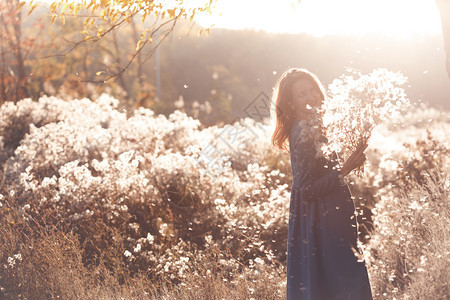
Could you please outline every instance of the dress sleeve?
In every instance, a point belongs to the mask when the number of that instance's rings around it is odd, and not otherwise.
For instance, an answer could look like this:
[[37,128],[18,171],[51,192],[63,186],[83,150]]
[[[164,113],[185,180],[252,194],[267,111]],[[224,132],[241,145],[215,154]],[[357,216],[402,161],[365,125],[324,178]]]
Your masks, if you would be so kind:
[[314,142],[311,136],[301,131],[306,130],[307,132],[308,128],[303,128],[299,126],[295,126],[291,132],[292,142],[290,147],[292,164],[294,165],[293,171],[297,173],[292,175],[298,179],[298,180],[301,197],[307,201],[311,201],[313,199],[324,195],[333,191],[340,185],[345,184],[341,173],[339,169],[328,169],[324,176],[318,177],[313,176],[313,171],[316,151]]

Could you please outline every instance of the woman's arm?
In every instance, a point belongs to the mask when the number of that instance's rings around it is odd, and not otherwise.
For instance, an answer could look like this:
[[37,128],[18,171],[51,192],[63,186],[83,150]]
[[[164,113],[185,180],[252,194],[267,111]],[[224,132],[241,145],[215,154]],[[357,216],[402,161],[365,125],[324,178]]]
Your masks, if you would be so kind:
[[331,192],[340,184],[345,184],[341,173],[339,169],[330,169],[325,175],[315,179],[312,175],[315,158],[315,146],[311,137],[307,135],[302,134],[302,128],[296,125],[292,132],[291,158],[293,166],[294,166],[293,171],[297,172],[297,174],[292,174],[298,178],[300,187],[300,191],[302,198],[308,201],[316,197],[319,197]]
[[348,175],[353,169],[357,168],[363,164],[366,159],[366,154],[365,156],[364,151],[367,147],[369,145],[365,142],[362,142],[357,145],[356,149],[348,158],[344,163],[342,167],[341,172],[343,175]]

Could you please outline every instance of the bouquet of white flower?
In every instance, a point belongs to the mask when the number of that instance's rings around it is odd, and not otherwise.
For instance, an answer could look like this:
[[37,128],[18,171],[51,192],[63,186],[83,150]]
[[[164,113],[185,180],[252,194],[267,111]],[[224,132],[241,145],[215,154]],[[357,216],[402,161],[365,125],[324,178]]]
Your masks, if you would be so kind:
[[[322,105],[321,112],[325,129],[325,133],[328,140],[328,145],[323,145],[322,150],[324,154],[329,155],[335,151],[345,160],[356,148],[359,143],[367,143],[375,126],[379,124],[384,120],[394,117],[409,106],[409,101],[406,97],[405,91],[400,86],[406,83],[407,78],[399,72],[395,73],[384,69],[376,69],[368,75],[362,75],[358,72],[359,78],[355,78],[343,75],[340,79],[335,79],[328,87],[328,98]],[[362,176],[363,170],[363,165],[357,172]]]

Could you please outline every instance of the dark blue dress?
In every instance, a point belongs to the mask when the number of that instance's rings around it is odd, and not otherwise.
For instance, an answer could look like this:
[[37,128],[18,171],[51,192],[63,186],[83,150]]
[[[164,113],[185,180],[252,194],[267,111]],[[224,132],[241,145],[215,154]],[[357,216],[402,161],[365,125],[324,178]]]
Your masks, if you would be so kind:
[[317,152],[313,139],[305,137],[301,134],[303,123],[297,121],[293,126],[290,133],[290,153],[293,181],[290,204],[288,239],[287,274],[287,299],[317,300],[342,299],[361,300],[372,299],[368,275],[364,262],[359,262],[352,249],[357,249],[357,226],[354,203],[350,191],[339,170],[332,168],[338,163],[314,156]]

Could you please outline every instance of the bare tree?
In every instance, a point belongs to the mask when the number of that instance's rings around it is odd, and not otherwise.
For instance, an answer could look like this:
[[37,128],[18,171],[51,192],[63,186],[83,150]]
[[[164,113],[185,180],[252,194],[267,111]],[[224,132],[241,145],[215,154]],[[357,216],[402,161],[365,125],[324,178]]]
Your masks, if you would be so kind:
[[11,100],[15,102],[24,97],[28,97],[28,92],[26,86],[26,78],[25,63],[26,53],[24,53],[22,37],[22,20],[21,11],[17,9],[20,0],[3,0],[0,4],[0,23],[1,28],[0,43],[0,59],[1,65],[0,69],[1,89],[1,102]]

